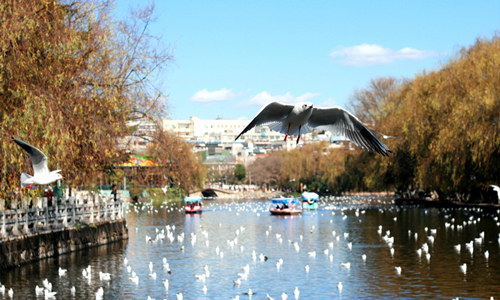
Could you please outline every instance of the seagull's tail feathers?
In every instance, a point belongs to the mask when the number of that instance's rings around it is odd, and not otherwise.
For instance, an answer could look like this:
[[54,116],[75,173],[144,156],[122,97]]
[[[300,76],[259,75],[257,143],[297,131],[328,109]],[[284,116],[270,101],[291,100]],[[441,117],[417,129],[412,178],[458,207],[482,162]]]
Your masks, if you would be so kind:
[[20,179],[21,177],[21,182],[23,186],[26,186],[24,187],[31,185],[28,183],[25,184],[24,182],[28,179],[34,177],[30,175],[25,173],[22,173]]
[[286,134],[287,132],[287,128],[285,128],[284,122],[271,122],[273,123],[266,124],[271,130],[279,132],[283,134]]
[[35,185],[31,183],[26,183],[26,179],[27,180],[33,177],[33,176],[30,175],[25,173],[22,173],[20,178],[21,182],[21,185],[27,188],[34,189],[38,186],[36,185]]

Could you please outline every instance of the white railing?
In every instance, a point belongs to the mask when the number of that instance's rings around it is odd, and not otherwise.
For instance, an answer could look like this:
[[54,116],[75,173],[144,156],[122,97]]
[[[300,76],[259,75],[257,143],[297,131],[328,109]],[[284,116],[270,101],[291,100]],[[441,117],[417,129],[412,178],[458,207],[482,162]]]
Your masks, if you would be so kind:
[[48,231],[63,230],[74,226],[91,225],[108,221],[114,221],[123,219],[123,201],[104,201],[96,195],[93,199],[89,197],[85,202],[83,197],[76,198],[70,197],[67,201],[63,200],[64,205],[57,205],[57,198],[53,198],[54,206],[49,207],[47,204],[47,198],[38,198],[33,201],[35,204],[32,208],[0,210],[0,237],[5,238],[36,234]]

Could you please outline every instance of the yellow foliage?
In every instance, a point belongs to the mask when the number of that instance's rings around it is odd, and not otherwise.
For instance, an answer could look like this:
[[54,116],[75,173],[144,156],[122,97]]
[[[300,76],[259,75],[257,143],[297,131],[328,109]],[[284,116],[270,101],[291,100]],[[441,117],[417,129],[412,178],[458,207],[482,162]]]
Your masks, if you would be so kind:
[[[118,148],[118,141],[127,134],[126,121],[138,112],[131,107],[143,108],[146,115],[156,116],[163,112],[163,106],[158,104],[158,89],[149,85],[150,80],[138,81],[129,75],[133,73],[148,79],[150,74],[155,75],[171,58],[163,47],[149,46],[149,39],[153,38],[147,30],[139,30],[138,26],[149,23],[135,21],[151,18],[152,8],[134,11],[134,15],[128,19],[131,26],[123,26],[124,30],[117,30],[116,24],[121,21],[110,18],[112,1],[72,1],[70,10],[66,3],[58,1],[43,1],[18,0],[0,2],[1,25],[0,89],[0,101],[0,153],[13,153],[22,160],[10,160],[11,155],[0,155],[0,184],[4,187],[0,192],[0,198],[19,184],[20,172],[30,172],[31,164],[29,158],[23,150],[10,140],[11,135],[20,138],[42,150],[48,156],[49,169],[54,170],[59,166],[69,185],[87,184],[99,173],[109,171],[113,166],[127,160],[124,149]],[[136,47],[140,49],[136,52],[130,51]]]

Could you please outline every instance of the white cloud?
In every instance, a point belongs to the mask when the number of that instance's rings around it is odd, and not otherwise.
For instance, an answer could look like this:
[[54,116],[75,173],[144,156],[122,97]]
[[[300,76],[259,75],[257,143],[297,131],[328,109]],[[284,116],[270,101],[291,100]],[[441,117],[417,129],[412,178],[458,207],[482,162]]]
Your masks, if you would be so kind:
[[407,47],[397,51],[374,44],[372,45],[365,43],[357,46],[347,47],[339,46],[330,53],[330,56],[338,58],[340,63],[345,65],[360,66],[365,66],[391,63],[397,60],[417,60],[438,55],[438,53],[433,51],[423,51]]
[[288,92],[284,95],[279,95],[273,96],[267,92],[263,91],[250,99],[239,104],[239,106],[263,106],[273,101],[276,101],[287,104],[292,104],[306,101],[313,98],[320,96],[320,93],[311,93],[307,92],[297,97],[293,96]]
[[318,93],[310,93],[308,92],[302,95],[297,97],[295,102],[297,103],[300,102],[304,102],[310,99],[316,98],[317,97],[321,95]]
[[233,99],[238,95],[229,90],[225,88],[221,88],[223,89],[213,91],[209,91],[206,89],[204,89],[195,93],[189,100],[194,102],[207,103],[213,102],[228,101]]
[[317,105],[314,106],[318,107],[331,107],[338,106],[335,100],[333,99],[335,98],[330,97],[323,102]]

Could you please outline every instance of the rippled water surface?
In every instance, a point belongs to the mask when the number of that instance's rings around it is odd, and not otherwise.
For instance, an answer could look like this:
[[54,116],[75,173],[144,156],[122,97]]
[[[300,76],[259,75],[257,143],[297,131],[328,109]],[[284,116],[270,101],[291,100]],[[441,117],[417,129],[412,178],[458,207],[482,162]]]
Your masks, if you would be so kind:
[[[182,293],[185,299],[226,299],[233,298],[248,299],[249,288],[253,293],[251,299],[267,299],[267,295],[279,300],[284,292],[291,299],[295,299],[294,291],[297,286],[300,292],[299,299],[381,299],[388,298],[407,299],[438,298],[483,299],[493,297],[500,299],[499,224],[494,216],[475,211],[454,210],[450,211],[412,207],[398,208],[377,199],[363,200],[322,201],[318,211],[305,211],[302,215],[291,217],[273,216],[268,213],[268,205],[266,201],[224,200],[206,201],[203,215],[185,215],[180,203],[159,204],[155,206],[140,204],[131,206],[127,218],[129,229],[129,240],[40,261],[2,272],[0,278],[2,284],[14,290],[14,299],[36,299],[35,289],[46,277],[52,283],[57,299],[95,299],[98,288],[103,286],[105,299],[176,299],[176,293]],[[243,266],[249,264],[248,279],[234,285]],[[139,284],[131,282],[125,259],[139,278]],[[93,268],[90,282],[83,278],[81,271],[89,265]],[[111,281],[99,281],[99,271],[112,273]],[[205,265],[211,274],[204,282],[194,276],[204,274]],[[149,278],[149,262],[153,262],[153,272],[157,273],[157,279]],[[163,269],[162,258],[167,259],[172,274]],[[146,235],[154,240],[164,230],[165,238],[146,242]],[[63,278],[58,276],[58,267],[69,270]],[[76,297],[71,297],[70,286],[76,286]],[[168,232],[172,232],[175,239],[172,243],[168,238]],[[430,258],[426,257],[424,242],[428,247]],[[169,280],[168,291],[163,284],[165,279]],[[178,238],[183,232],[185,237],[181,244]],[[268,257],[263,262],[259,257],[260,253]],[[465,274],[460,267],[464,263],[467,267]],[[217,246],[224,256],[216,255]],[[338,290],[338,282],[342,282],[343,290]],[[10,299],[6,292],[0,299]],[[464,245],[472,242],[472,250]],[[397,274],[396,267],[401,267],[401,274]],[[256,252],[257,258],[252,258],[252,251]],[[277,267],[280,258],[284,263]],[[416,250],[423,249],[421,256]],[[460,243],[461,251],[455,248]],[[490,257],[484,257],[487,250]]]

